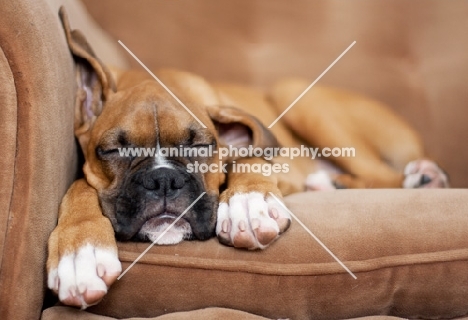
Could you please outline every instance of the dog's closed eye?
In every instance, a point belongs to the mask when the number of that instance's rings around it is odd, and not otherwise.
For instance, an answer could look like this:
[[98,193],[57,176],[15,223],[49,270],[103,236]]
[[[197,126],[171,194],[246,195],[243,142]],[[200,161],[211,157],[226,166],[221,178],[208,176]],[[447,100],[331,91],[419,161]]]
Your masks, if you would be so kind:
[[104,149],[103,147],[99,146],[96,149],[96,154],[99,159],[101,159],[105,157],[110,155],[117,154],[119,151],[120,150],[116,148],[112,149]]

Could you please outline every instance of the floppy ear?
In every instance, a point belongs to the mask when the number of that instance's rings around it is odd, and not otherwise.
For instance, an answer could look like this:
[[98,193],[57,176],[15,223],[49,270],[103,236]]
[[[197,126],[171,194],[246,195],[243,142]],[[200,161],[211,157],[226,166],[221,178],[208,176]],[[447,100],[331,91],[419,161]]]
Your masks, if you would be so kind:
[[104,64],[98,59],[82,33],[78,30],[71,30],[67,14],[63,6],[59,9],[59,15],[65,32],[67,43],[76,63],[76,79],[78,88],[76,93],[74,128],[76,136],[85,155],[91,129],[97,116],[101,114],[104,102],[108,99],[110,94],[116,90],[115,84],[110,72]]
[[255,148],[277,147],[279,145],[274,135],[255,117],[235,107],[217,106],[207,107],[208,113],[214,124],[218,132],[218,137],[221,145],[227,146],[231,145],[234,147],[247,147],[251,145]]

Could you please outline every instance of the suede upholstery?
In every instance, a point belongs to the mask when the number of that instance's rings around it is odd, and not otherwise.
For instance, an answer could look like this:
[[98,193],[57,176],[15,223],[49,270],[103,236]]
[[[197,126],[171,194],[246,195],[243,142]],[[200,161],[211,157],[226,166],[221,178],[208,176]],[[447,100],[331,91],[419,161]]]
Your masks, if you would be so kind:
[[[21,0],[0,2],[0,119],[0,145],[1,149],[0,168],[0,319],[37,319],[40,315],[45,293],[45,268],[47,240],[57,221],[58,206],[64,194],[79,170],[78,165],[77,148],[73,134],[74,101],[76,92],[74,66],[58,16],[58,1]],[[75,19],[80,4],[76,1]],[[95,42],[100,43],[100,38],[95,36]]]
[[[237,309],[272,318],[311,319],[342,319],[369,315],[382,314],[413,318],[430,318],[436,315],[447,319],[468,314],[468,249],[466,240],[468,236],[468,190],[348,190],[335,192],[295,194],[286,198],[286,202],[293,213],[356,274],[356,281],[318,245],[297,222],[269,249],[262,252],[243,251],[219,245],[215,238],[204,243],[186,242],[176,246],[154,247],[116,283],[110,292],[98,306],[90,308],[91,312],[122,318],[137,316],[153,316],[175,311],[199,309],[214,306]],[[124,269],[144,251],[148,244],[121,243],[119,253]]]
[[0,227],[0,319],[37,319],[40,315],[45,290],[44,283],[47,239],[56,223],[59,204],[63,195],[74,178],[77,171],[77,155],[73,135],[74,76],[72,59],[55,15],[39,1],[0,1],[1,18],[0,27],[0,90],[1,94],[0,121],[0,143],[2,156],[0,162],[0,198],[1,202]]
[[[422,135],[428,153],[442,164],[451,177],[453,187],[468,187],[468,149],[464,143],[468,138],[466,127],[468,92],[465,88],[468,81],[468,60],[465,52],[468,48],[468,39],[465,35],[468,25],[468,2],[463,0],[442,1],[434,0],[355,0],[351,1],[333,0],[234,0],[189,0],[167,1],[141,0],[137,2],[124,0],[83,0],[89,11],[104,29],[127,46],[152,70],[163,67],[173,67],[192,71],[214,81],[231,81],[266,87],[283,76],[301,76],[312,81],[321,74],[332,61],[356,39],[356,45],[317,83],[352,89],[383,101],[408,120]],[[141,68],[133,58],[129,57],[132,67]]]
[[[188,312],[177,312],[153,318],[137,318],[125,319],[128,320],[141,320],[145,319],[154,320],[217,320],[221,319],[238,320],[265,320],[267,318],[235,310],[222,308],[208,308],[204,309],[196,310]],[[113,318],[93,314],[86,312],[81,312],[77,310],[63,307],[54,307],[46,310],[43,315],[43,320],[61,320],[68,317],[78,320],[108,320]],[[371,316],[354,319],[348,319],[351,320],[396,320],[401,318],[399,318],[388,316]]]
[[[335,192],[295,194],[286,198],[288,206],[357,276],[356,281],[340,266],[295,222],[285,236],[264,252],[240,251],[220,245],[215,238],[206,242],[186,242],[176,246],[152,248],[110,291],[101,304],[84,312],[64,307],[47,308],[42,314],[42,319],[98,319],[138,317],[155,317],[159,319],[255,319],[288,317],[292,319],[339,319],[378,315],[433,319],[468,316],[468,190],[340,190]],[[160,1],[84,0],[97,22],[116,39],[120,39],[150,67],[177,67],[197,72],[212,80],[235,81],[264,88],[281,75],[300,75],[313,80],[353,39],[359,42],[321,82],[360,91],[387,102],[421,132],[428,149],[448,171],[455,186],[468,187],[466,139],[468,63],[465,56],[468,40],[463,36],[468,24],[468,3],[455,0],[449,5],[436,1],[389,1],[357,0],[352,2],[295,0],[293,5],[285,1],[235,0]],[[0,163],[0,319],[39,319],[44,301],[46,245],[48,236],[56,223],[59,201],[79,170],[73,130],[73,110],[75,87],[73,64],[57,15],[61,0],[0,1],[0,143],[2,154]],[[92,45],[104,61],[124,67],[127,63],[120,48],[86,14],[78,1],[66,0],[72,26],[86,31]],[[120,243],[119,254],[125,268],[146,248],[148,244]],[[369,317],[384,320],[392,317]]]

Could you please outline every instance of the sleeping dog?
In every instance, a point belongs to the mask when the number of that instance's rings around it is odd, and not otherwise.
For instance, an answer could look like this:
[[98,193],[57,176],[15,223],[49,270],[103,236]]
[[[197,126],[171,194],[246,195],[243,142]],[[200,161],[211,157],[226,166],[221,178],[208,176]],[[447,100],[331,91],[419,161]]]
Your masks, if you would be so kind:
[[[156,75],[175,94],[175,98],[146,72],[110,70],[97,58],[81,33],[70,29],[66,15],[61,10],[61,16],[70,49],[75,58],[78,89],[76,98],[75,133],[84,155],[84,178],[77,181],[70,187],[61,204],[58,224],[50,237],[47,267],[49,288],[56,292],[63,303],[84,308],[100,301],[122,270],[117,254],[116,240],[155,241],[159,244],[174,244],[186,239],[204,240],[216,235],[222,244],[247,249],[264,249],[289,228],[291,217],[279,200],[284,195],[305,190],[329,190],[337,188],[391,188],[448,187],[447,176],[435,163],[425,158],[420,138],[405,122],[380,103],[357,94],[336,89],[315,87],[278,121],[274,122],[288,104],[303,92],[309,82],[297,79],[281,80],[267,93],[243,86],[213,84],[194,74],[172,70],[161,71]],[[357,156],[332,158],[333,167],[307,157],[281,157],[241,156],[239,152],[232,152],[221,158],[217,156],[223,148],[233,151],[243,148],[256,151],[276,150],[280,147],[301,148],[306,145],[322,149],[353,147]],[[198,153],[163,154],[159,151],[166,148],[212,151],[209,155]],[[152,149],[158,151],[156,156],[120,152],[134,148]],[[240,164],[245,168],[269,168],[268,174],[257,170],[236,170]],[[194,170],[195,165],[219,170]]]

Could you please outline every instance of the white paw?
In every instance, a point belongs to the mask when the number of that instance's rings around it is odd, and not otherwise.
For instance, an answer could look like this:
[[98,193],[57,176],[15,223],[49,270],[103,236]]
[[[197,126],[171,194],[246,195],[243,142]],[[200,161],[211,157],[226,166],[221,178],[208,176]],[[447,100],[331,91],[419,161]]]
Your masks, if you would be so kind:
[[276,199],[271,196],[265,196],[261,193],[257,192],[243,193],[236,194],[229,199],[229,203],[222,202],[219,206],[217,220],[216,233],[220,241],[225,244],[240,248],[255,249],[261,249],[265,248],[275,240],[282,232],[286,231],[290,224],[291,218],[288,212],[280,205]]
[[336,188],[329,174],[324,170],[320,170],[316,172],[308,175],[306,179],[306,188],[307,190],[316,191],[326,191],[335,190]]
[[52,269],[48,275],[48,287],[58,294],[60,301],[68,305],[77,306],[83,309],[94,304],[98,303],[107,292],[107,288],[120,274],[122,270],[116,251],[103,248],[96,248],[89,244],[78,249],[75,253],[67,254],[61,257],[57,268]]
[[422,159],[424,160],[416,160],[411,162],[407,164],[404,171],[405,177],[403,184],[403,188],[449,188],[448,176],[444,172],[437,164],[429,160]]

